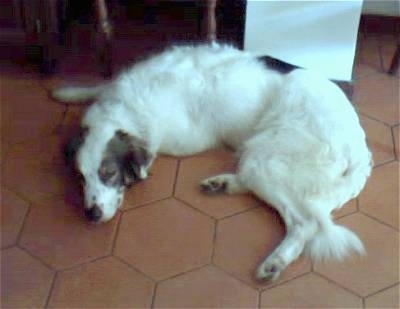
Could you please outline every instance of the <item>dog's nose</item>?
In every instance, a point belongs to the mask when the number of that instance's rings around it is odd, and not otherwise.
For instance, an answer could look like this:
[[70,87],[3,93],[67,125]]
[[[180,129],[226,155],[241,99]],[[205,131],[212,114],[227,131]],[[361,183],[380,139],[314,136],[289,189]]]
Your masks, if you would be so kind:
[[85,217],[90,221],[95,222],[99,221],[102,216],[102,211],[97,205],[93,205],[90,209],[85,209]]

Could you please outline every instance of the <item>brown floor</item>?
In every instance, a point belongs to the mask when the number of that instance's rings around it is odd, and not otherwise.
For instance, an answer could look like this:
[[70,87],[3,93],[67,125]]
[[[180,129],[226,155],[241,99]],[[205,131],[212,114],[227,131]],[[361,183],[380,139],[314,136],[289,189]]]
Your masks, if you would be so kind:
[[[336,216],[338,222],[354,230],[365,243],[367,256],[350,258],[341,263],[328,262],[314,265],[304,257],[287,269],[276,284],[261,284],[254,281],[252,275],[257,263],[277,245],[284,235],[284,228],[276,213],[251,196],[205,196],[198,191],[198,183],[203,177],[235,168],[233,158],[226,151],[212,151],[189,158],[160,157],[155,163],[151,177],[130,190],[122,209],[112,222],[102,225],[88,224],[82,217],[77,189],[62,161],[60,147],[72,127],[76,127],[82,109],[75,106],[65,107],[47,98],[45,89],[69,81],[79,82],[100,80],[89,74],[91,66],[79,61],[82,57],[72,57],[55,77],[42,79],[30,68],[2,61],[1,94],[2,114],[1,183],[2,187],[1,214],[1,295],[2,307],[184,307],[249,307],[333,307],[366,308],[399,307],[399,77],[385,74],[395,48],[394,35],[360,35],[355,70],[355,93],[353,98],[374,155],[375,167],[367,186],[358,199],[349,202]],[[138,40],[135,49],[138,54],[147,47]]]

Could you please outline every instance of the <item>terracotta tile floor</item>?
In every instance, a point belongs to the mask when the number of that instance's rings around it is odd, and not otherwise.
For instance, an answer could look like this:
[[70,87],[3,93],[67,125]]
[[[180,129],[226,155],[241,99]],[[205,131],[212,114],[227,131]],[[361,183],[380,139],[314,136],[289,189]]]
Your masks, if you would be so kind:
[[248,308],[271,307],[308,307],[365,308],[399,307],[399,78],[385,73],[395,46],[393,37],[375,35],[370,37],[360,35],[355,68],[355,91],[353,101],[359,113],[375,158],[375,167],[371,178],[359,198],[350,202],[335,215],[339,222],[357,232],[365,244],[368,254],[361,258],[351,258],[342,263],[313,264],[303,257],[288,268],[279,281],[273,285],[256,283],[252,276],[257,263],[277,245],[284,235],[284,226],[275,212],[251,196],[205,196],[198,191],[197,183],[205,176],[235,168],[234,158],[226,151],[212,151],[189,158],[160,157],[155,163],[151,178],[131,189],[121,210],[113,221],[104,225],[90,225],[82,218],[78,190],[61,160],[60,147],[78,122],[83,108],[57,104],[48,98],[45,89],[67,81],[94,81],[99,80],[84,69],[78,75],[80,62],[75,63],[78,69],[58,74],[51,78],[40,79],[34,70],[6,62],[2,62],[1,91],[2,116],[1,181],[1,307],[62,307],[66,308],[89,307],[182,307],[243,307]]

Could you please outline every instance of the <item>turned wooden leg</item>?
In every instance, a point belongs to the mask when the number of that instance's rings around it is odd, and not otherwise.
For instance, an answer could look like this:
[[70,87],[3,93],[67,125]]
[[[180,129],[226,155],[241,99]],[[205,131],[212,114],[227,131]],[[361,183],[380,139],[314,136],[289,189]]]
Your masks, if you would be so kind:
[[105,0],[96,0],[97,30],[99,37],[101,37],[101,44],[100,59],[102,63],[103,69],[103,76],[109,78],[112,74],[112,40],[113,30],[110,22],[109,22],[107,6],[106,5]]
[[217,26],[216,19],[216,8],[217,0],[207,0],[207,5],[205,10],[206,22],[206,39],[210,42],[215,41],[216,39]]

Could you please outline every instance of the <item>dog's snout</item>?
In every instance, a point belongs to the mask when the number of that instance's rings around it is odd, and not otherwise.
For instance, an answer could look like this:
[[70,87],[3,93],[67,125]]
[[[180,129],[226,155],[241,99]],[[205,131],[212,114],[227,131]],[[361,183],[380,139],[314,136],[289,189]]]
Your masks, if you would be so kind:
[[89,221],[96,222],[100,220],[103,214],[102,211],[98,205],[93,205],[91,208],[87,209],[85,209],[85,216]]

